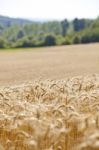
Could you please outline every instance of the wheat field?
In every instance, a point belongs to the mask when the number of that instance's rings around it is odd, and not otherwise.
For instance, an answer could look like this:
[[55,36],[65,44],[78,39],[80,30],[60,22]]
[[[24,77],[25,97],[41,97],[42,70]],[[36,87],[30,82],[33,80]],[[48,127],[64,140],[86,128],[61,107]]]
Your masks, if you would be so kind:
[[99,75],[94,74],[94,75],[85,77],[81,76],[71,78],[67,78],[67,80],[55,80],[37,81],[27,85],[24,84],[20,86],[6,87],[0,89],[0,150],[99,150]]
[[[93,44],[93,45],[65,47],[61,47],[62,49],[60,53],[60,47],[52,48],[48,48],[47,52],[42,49],[40,54],[38,50],[33,52],[30,50],[29,52],[25,51],[16,51],[14,52],[10,51],[8,52],[4,51],[0,52],[0,85],[1,83],[0,90],[0,150],[99,150],[99,85],[98,62],[99,44]],[[85,52],[85,48],[87,49]]]

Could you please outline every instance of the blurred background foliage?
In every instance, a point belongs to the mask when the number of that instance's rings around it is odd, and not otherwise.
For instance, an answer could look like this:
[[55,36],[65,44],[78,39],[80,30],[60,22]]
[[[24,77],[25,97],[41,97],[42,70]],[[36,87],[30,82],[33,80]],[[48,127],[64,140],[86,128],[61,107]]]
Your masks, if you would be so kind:
[[1,16],[0,17],[0,48],[7,48],[34,47],[48,46],[59,45],[64,45],[77,44],[84,43],[99,42],[99,17],[96,19],[81,19],[75,18],[74,20],[70,21],[69,21],[66,19],[65,19],[61,21],[56,21],[40,22],[36,22],[30,21],[23,19],[15,19],[7,17]]

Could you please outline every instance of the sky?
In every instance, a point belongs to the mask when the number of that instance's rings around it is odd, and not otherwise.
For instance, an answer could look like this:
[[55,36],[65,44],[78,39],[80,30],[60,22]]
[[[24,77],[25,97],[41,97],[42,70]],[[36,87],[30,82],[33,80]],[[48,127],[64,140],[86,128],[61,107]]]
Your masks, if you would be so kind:
[[72,19],[76,17],[81,18],[97,18],[95,17],[99,16],[99,0],[0,0],[0,15],[3,15],[13,17],[21,18],[36,19],[41,19],[54,20],[52,19],[60,20],[65,18],[70,19]]

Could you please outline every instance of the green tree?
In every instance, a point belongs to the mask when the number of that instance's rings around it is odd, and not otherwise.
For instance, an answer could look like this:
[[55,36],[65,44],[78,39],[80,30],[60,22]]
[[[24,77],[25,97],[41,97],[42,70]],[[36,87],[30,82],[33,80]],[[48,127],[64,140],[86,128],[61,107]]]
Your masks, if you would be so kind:
[[23,38],[25,35],[24,31],[21,29],[20,29],[17,34],[17,39]]
[[66,37],[64,36],[66,36],[69,25],[69,21],[68,23],[67,19],[66,19],[61,22],[62,30],[62,36]]
[[0,37],[0,48],[6,48],[6,40],[4,38]]
[[76,32],[80,31],[85,28],[86,23],[85,20],[86,19],[81,19],[75,18],[73,21],[74,32],[75,30]]
[[51,46],[56,45],[56,39],[54,35],[47,35],[45,38],[44,45],[47,46]]
[[79,44],[81,41],[80,37],[76,35],[73,39],[73,43],[75,44]]

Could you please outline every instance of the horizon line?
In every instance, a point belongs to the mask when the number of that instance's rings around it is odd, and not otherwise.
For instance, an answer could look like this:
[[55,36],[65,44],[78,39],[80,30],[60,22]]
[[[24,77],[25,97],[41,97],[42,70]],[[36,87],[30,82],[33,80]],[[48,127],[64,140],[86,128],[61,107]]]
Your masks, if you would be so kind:
[[30,21],[34,21],[32,20],[37,21],[60,21],[65,19],[70,20],[70,21],[76,19],[74,18],[83,19],[97,19],[99,16],[98,14],[96,17],[78,17],[76,16],[72,18],[64,17],[66,18],[44,18],[40,17],[42,18],[36,17],[34,18],[30,17],[26,17],[22,16],[24,17],[20,16],[14,16],[8,15],[0,14],[0,16],[5,17],[6,17],[14,19],[24,19]]

